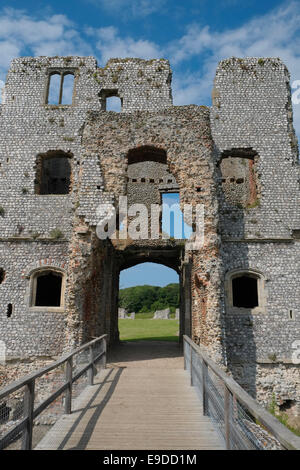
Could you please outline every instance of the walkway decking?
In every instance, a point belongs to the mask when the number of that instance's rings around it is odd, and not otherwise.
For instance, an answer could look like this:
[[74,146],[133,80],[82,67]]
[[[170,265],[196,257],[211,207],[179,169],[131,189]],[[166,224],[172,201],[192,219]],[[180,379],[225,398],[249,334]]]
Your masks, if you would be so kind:
[[223,445],[209,418],[203,416],[200,401],[194,388],[190,386],[188,374],[183,369],[183,358],[176,343],[161,342],[141,342],[123,344],[114,351],[110,358],[106,369],[95,377],[95,384],[87,387],[74,403],[72,415],[63,415],[35,449],[53,449],[134,450],[143,449],[148,450],[223,449]]

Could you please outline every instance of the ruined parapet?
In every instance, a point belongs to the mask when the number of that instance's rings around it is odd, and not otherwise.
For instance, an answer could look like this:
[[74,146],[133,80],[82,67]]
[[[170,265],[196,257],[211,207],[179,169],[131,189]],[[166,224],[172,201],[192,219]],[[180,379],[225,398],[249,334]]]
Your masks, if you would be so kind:
[[136,320],[135,319],[135,312],[133,312],[129,313],[126,317],[126,319]]
[[[297,170],[298,148],[292,121],[291,96],[288,70],[279,58],[230,58],[220,62],[217,69],[212,94],[213,105],[211,111],[211,121],[212,133],[218,152],[216,163],[220,165],[219,186],[225,196],[221,196],[221,209],[225,222],[222,228],[228,238],[250,236],[254,238],[266,237],[271,238],[290,238],[290,226],[300,225],[300,216],[298,208],[300,203],[298,187],[299,170]],[[230,173],[230,159],[235,162],[233,170],[239,169]],[[283,198],[291,203],[282,205]],[[250,210],[243,213],[242,208]],[[276,176],[273,172],[276,165]]]
[[98,68],[94,76],[94,80],[98,84],[102,110],[106,111],[106,99],[113,96],[119,97],[121,101],[121,112],[127,113],[140,110],[147,111],[156,111],[167,107],[172,106],[171,77],[171,71],[169,61],[164,59],[156,59],[148,60],[128,58],[126,59],[110,59],[104,68]]
[[170,319],[170,308],[166,308],[168,309],[160,310],[155,311],[153,318],[154,320],[157,319],[161,319],[165,320]]
[[118,310],[118,318],[121,319],[125,319],[127,315],[127,310],[124,308],[119,307]]

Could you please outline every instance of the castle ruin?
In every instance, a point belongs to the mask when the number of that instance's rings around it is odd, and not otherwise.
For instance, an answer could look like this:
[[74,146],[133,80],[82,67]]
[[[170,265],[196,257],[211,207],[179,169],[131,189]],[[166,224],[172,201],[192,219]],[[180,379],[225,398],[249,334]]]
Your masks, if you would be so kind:
[[[230,58],[219,63],[212,89],[212,106],[172,106],[171,72],[168,60],[111,59],[104,68],[99,68],[94,57],[22,57],[12,61],[3,92],[0,119],[0,189],[1,193],[0,222],[0,339],[6,346],[6,371],[13,370],[13,364],[21,364],[20,373],[28,370],[27,360],[33,366],[106,332],[112,345],[118,338],[118,295],[120,271],[145,261],[160,263],[177,270],[180,280],[180,336],[187,334],[204,347],[253,396],[266,405],[275,393],[278,404],[289,402],[300,409],[300,366],[293,359],[293,349],[300,338],[300,177],[297,140],[294,133],[288,69],[276,58]],[[95,229],[102,215],[98,208],[117,203],[119,196],[127,196],[129,203],[160,204],[163,193],[180,193],[180,204],[204,204],[205,232],[204,245],[198,250],[187,250],[185,240],[163,239],[99,239]],[[106,111],[107,100],[113,96],[120,98],[121,112]]]

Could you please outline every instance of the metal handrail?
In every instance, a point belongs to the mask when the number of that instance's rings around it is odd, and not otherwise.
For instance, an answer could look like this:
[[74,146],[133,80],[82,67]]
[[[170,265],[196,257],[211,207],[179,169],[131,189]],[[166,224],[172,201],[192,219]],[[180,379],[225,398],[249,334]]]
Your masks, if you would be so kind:
[[193,350],[201,359],[201,367],[195,370],[195,366],[192,363],[192,353],[188,358],[185,352],[185,369],[188,361],[190,361],[191,385],[194,385],[193,372],[201,376],[201,392],[203,403],[203,413],[207,415],[209,397],[207,392],[208,388],[207,382],[209,369],[219,378],[224,388],[223,416],[224,426],[223,434],[226,444],[226,448],[230,449],[230,436],[235,432],[234,428],[234,420],[230,417],[231,410],[229,406],[229,399],[230,395],[238,402],[260,423],[269,431],[271,435],[275,437],[284,448],[290,450],[300,450],[300,438],[293,433],[281,423],[270,413],[260,405],[231,377],[226,374],[208,355],[201,347],[197,345],[188,337],[184,334],[183,340],[191,348],[190,352]]
[[[59,396],[65,392],[65,413],[70,414],[72,410],[72,384],[76,381],[86,372],[88,372],[88,381],[89,385],[93,385],[94,377],[94,365],[103,357],[103,367],[106,368],[106,341],[107,335],[105,334],[87,343],[64,355],[59,359],[51,364],[20,379],[0,390],[0,400],[6,397],[20,388],[25,387],[24,406],[25,416],[16,426],[5,434],[0,440],[0,450],[6,447],[7,443],[22,432],[22,450],[30,450],[32,447],[32,442],[33,420]],[[35,383],[36,379],[64,364],[66,364],[65,375],[65,383],[34,409],[34,397]],[[73,376],[72,367],[73,357],[89,348],[89,362],[85,365]],[[102,352],[95,357],[93,347],[100,342],[103,342]]]

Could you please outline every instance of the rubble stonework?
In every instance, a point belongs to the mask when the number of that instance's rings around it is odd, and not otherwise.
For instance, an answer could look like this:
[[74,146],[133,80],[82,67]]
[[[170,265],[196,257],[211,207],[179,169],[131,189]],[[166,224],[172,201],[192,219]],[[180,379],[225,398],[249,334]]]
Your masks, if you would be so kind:
[[[118,340],[118,302],[119,274],[121,270],[145,261],[161,263],[176,270],[180,278],[180,336],[187,334],[204,347],[257,399],[266,404],[275,396],[278,403],[300,401],[300,367],[292,361],[293,345],[300,337],[300,304],[299,281],[300,257],[300,205],[298,148],[293,126],[288,70],[279,59],[262,58],[230,59],[220,62],[212,89],[213,106],[172,106],[171,71],[168,60],[112,59],[101,69],[93,57],[24,57],[12,61],[7,77],[0,109],[0,193],[0,288],[1,298],[0,341],[5,341],[6,369],[0,364],[0,374],[3,383],[100,334],[107,333],[111,344]],[[151,227],[151,204],[161,204],[162,193],[179,192],[181,208],[185,204],[204,205],[205,238],[203,246],[197,250],[187,249],[184,240],[156,238],[134,240],[129,237],[120,237],[119,227],[111,240],[97,237],[97,225],[111,204],[117,205],[120,196],[127,196],[129,205],[143,203],[147,208]],[[61,279],[61,297],[59,305],[48,307],[34,304],[39,273],[51,273]],[[60,75],[62,87],[67,73],[75,76],[71,103],[48,104],[48,94],[53,74]],[[239,307],[233,293],[234,280],[246,275],[257,283],[257,302],[251,307]],[[39,180],[48,175],[52,156],[57,157],[54,179],[48,183],[54,187],[57,179],[69,186],[69,192],[45,194]],[[112,96],[119,97],[121,104],[120,113],[106,110],[106,100]],[[61,172],[70,165],[70,182]]]

